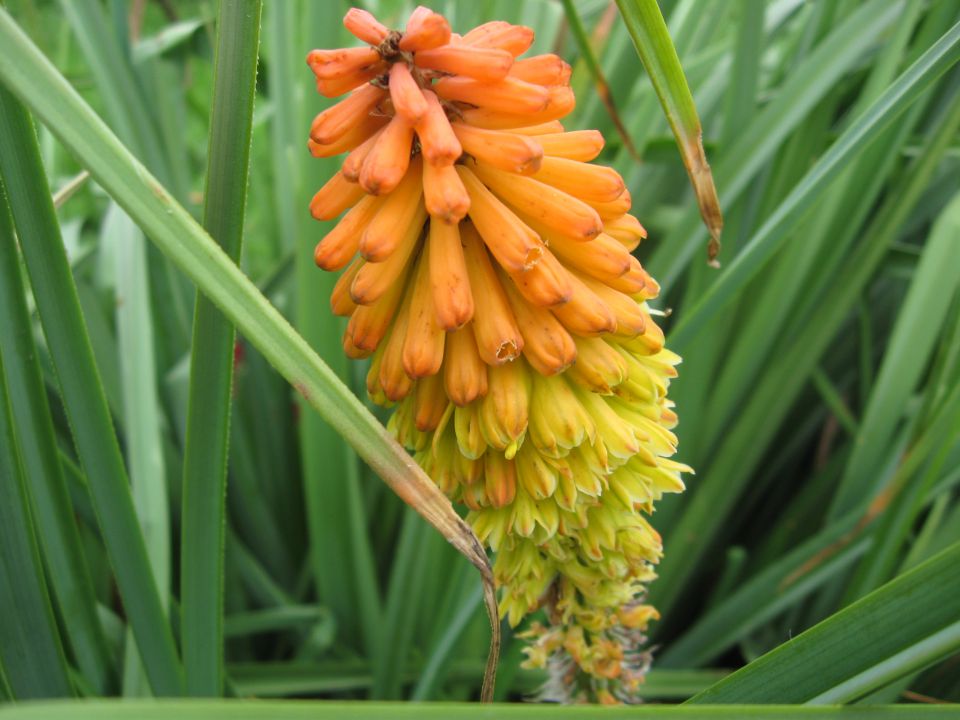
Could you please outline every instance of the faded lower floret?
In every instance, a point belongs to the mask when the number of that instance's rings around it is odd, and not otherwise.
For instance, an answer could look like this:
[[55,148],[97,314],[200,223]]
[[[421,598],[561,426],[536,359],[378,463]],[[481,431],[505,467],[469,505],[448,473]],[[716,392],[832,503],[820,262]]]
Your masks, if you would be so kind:
[[366,388],[374,402],[396,408],[388,426],[450,498],[469,508],[468,519],[480,539],[494,552],[501,613],[513,627],[540,610],[543,616],[521,633],[528,641],[526,665],[550,671],[541,698],[558,701],[634,702],[650,662],[644,632],[658,613],[642,600],[662,553],[661,539],[647,519],[663,493],[682,491],[686,466],[674,461],[676,416],[666,393],[680,358],[666,349],[650,305],[660,289],[631,253],[647,233],[630,211],[631,198],[618,172],[592,163],[604,147],[599,131],[567,131],[559,121],[574,108],[569,66],[554,54],[521,58],[533,41],[532,29],[501,22],[487,23],[459,36],[438,13],[419,7],[402,32],[388,29],[365,11],[350,10],[343,23],[370,47],[312,51],[307,58],[322,95],[348,97],[315,117],[308,146],[318,158],[348,153],[340,171],[313,197],[310,210],[321,221],[343,216],[316,247],[315,260],[322,269],[342,271],[331,298],[333,312],[349,318],[342,344],[349,357],[371,359]]

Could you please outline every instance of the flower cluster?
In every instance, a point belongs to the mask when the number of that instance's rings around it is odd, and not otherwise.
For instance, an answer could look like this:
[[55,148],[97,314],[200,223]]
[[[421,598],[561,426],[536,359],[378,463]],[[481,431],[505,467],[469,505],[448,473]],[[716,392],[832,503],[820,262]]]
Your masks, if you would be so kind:
[[547,623],[534,622],[527,631],[529,665],[551,668],[550,699],[632,700],[649,663],[642,632],[657,612],[641,600],[662,551],[660,538],[646,519],[663,492],[681,492],[687,467],[674,461],[676,418],[666,392],[679,358],[668,350],[647,304],[660,290],[632,253],[646,232],[630,211],[631,197],[615,170],[591,164],[605,144],[599,131],[566,131],[559,121],[574,108],[569,66],[555,54],[519,58],[534,42],[532,29],[494,21],[457,36],[443,17],[421,6],[413,12],[403,32],[389,30],[364,10],[349,10],[343,24],[368,47],[312,51],[307,59],[323,96],[350,95],[314,118],[308,147],[318,158],[348,153],[339,172],[315,195],[309,208],[316,219],[342,218],[316,247],[315,261],[323,270],[343,270],[330,299],[334,313],[349,318],[342,344],[351,358],[371,357],[367,388],[374,401],[396,407],[389,426],[446,493],[469,508],[469,520],[480,539],[496,552],[494,571],[501,593],[501,611],[513,626],[542,607]]

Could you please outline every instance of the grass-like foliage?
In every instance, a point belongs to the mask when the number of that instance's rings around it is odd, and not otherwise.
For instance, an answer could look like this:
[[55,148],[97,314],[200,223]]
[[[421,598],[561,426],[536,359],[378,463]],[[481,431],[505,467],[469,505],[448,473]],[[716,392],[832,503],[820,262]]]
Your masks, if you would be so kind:
[[[335,277],[314,267],[313,246],[333,225],[309,218],[309,198],[339,167],[336,159],[315,160],[305,148],[311,119],[330,102],[314,93],[306,52],[355,44],[339,22],[350,4],[325,0],[61,0],[5,0],[0,19],[0,716],[14,718],[449,717],[484,713],[478,705],[347,704],[351,700],[477,700],[491,640],[480,576],[490,569],[467,526],[380,425],[385,416],[365,399],[364,364],[343,357],[341,321],[327,310]],[[599,160],[623,174],[648,235],[636,254],[661,285],[668,344],[685,358],[671,392],[681,418],[679,459],[697,469],[683,495],[663,500],[652,520],[666,546],[650,598],[663,616],[652,631],[656,658],[644,694],[666,717],[841,717],[843,709],[768,706],[870,704],[878,718],[947,714],[935,701],[960,703],[960,66],[960,6],[949,0],[575,0],[434,0],[456,31],[496,18],[535,28],[533,53],[556,52],[571,63],[578,105],[565,127],[601,129],[608,142]],[[517,700],[535,691],[544,677],[520,668],[522,643],[505,628],[495,700]],[[151,701],[160,696],[326,699],[326,704]],[[591,710],[514,704],[494,716],[591,716]],[[413,2],[367,0],[361,4],[389,24],[402,24]],[[116,697],[142,698],[134,704],[20,701]],[[723,225],[718,268],[707,255]],[[643,715],[650,707],[612,710],[610,716]]]

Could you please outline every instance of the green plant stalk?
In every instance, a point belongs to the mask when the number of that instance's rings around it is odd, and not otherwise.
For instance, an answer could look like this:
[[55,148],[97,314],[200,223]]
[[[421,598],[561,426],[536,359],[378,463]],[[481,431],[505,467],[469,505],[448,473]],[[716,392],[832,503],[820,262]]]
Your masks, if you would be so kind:
[[[133,505],[128,481],[93,356],[41,161],[35,133],[28,111],[5,89],[0,89],[0,171],[5,179],[15,178],[15,184],[7,184],[10,203],[47,342],[56,367],[61,391],[77,450],[90,486],[104,538],[132,629],[154,692],[159,695],[178,695],[182,685],[182,672],[154,579],[151,574],[142,534]],[[0,9],[0,23],[10,22],[5,10]]]
[[3,363],[0,359],[0,608],[0,670],[9,683],[11,694],[20,700],[48,697],[68,697],[73,694],[64,655],[45,582],[43,568],[31,521],[30,506],[21,466],[9,403]]
[[688,703],[713,704],[752,702],[817,703],[850,702],[898,678],[921,669],[960,648],[960,610],[955,603],[945,602],[943,598],[955,598],[960,592],[960,543],[956,543],[931,559],[796,637],[690,699]]
[[[235,329],[211,302],[198,292],[195,306],[183,478],[181,574],[181,640],[188,696],[220,696],[223,688],[223,605],[226,508],[225,503]],[[258,56],[261,3],[242,0],[221,0],[218,9],[213,95],[204,206],[203,225],[234,262],[240,262]]]
[[96,599],[85,559],[65,479],[61,470],[55,433],[36,350],[11,217],[9,213],[4,185],[0,179],[0,355],[8,380],[10,406],[25,479],[30,489],[38,532],[50,570],[50,578],[63,615],[71,619],[65,626],[80,669],[86,681],[98,692],[106,694],[113,684],[111,659],[96,610]]
[[853,153],[869,144],[931,84],[960,59],[960,22],[949,30],[920,58],[897,79],[837,140],[756,233],[719,279],[684,316],[670,334],[671,346],[680,351],[695,335],[697,331],[724,309],[744,283],[754,276],[787,237],[788,233],[813,206],[821,191],[843,170],[846,159]]
[[223,251],[121,143],[5,12],[0,8],[0,80],[23,99],[169,258],[173,260],[249,339],[308,402],[365,459],[373,470],[408,504],[412,506],[478,568],[485,582],[485,604],[493,626],[498,629],[492,573],[486,553],[469,526],[456,513],[447,498],[388,432],[319,357]]
[[711,236],[707,258],[713,262],[721,249],[719,239],[723,226],[723,219],[712,174],[702,145],[702,129],[694,101],[672,40],[656,0],[617,0],[617,5],[643,64],[651,80],[674,135],[696,196],[702,219]]

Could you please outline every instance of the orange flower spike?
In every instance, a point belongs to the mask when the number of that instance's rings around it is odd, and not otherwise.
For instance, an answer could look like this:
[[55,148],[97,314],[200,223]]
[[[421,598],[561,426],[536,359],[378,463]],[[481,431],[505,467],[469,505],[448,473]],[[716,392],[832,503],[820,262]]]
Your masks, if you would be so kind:
[[338,279],[331,293],[330,304],[333,314],[342,317],[349,317],[358,307],[351,297],[349,290],[354,277],[365,262],[362,258],[355,258]]
[[513,360],[519,356],[523,347],[523,340],[503,288],[500,283],[484,244],[476,230],[471,224],[465,224],[460,227],[471,288],[476,297],[483,298],[483,302],[475,305],[473,327],[479,355],[488,365],[496,365]]
[[422,191],[422,175],[420,158],[416,158],[411,164],[410,170],[393,192],[383,198],[378,211],[368,225],[359,242],[360,253],[370,262],[380,262],[386,259],[395,249],[401,240],[405,230],[416,224],[421,205]]
[[377,197],[368,196],[361,199],[318,244],[315,249],[314,258],[317,265],[324,270],[337,270],[345,266],[352,259],[359,249],[359,244],[364,230],[377,214],[382,204]]
[[389,73],[389,86],[390,96],[397,114],[401,116],[411,125],[419,123],[428,110],[428,106],[420,87],[414,78],[405,62],[396,62],[391,67]]
[[523,355],[538,373],[548,376],[562,372],[573,364],[577,357],[577,351],[573,339],[558,320],[546,309],[528,304],[511,282],[504,282],[503,284],[519,328],[524,340]]
[[462,39],[463,43],[480,47],[491,47],[505,50],[516,57],[527,51],[533,43],[535,35],[533,30],[529,27],[514,25],[501,21],[492,21],[479,26],[468,32]]
[[604,221],[604,231],[611,236],[620,242],[631,252],[640,244],[641,240],[647,238],[647,232],[640,222],[633,215],[625,214],[615,219]]
[[573,291],[570,300],[565,304],[552,308],[552,312],[571,333],[582,336],[595,336],[604,333],[613,333],[617,328],[617,318],[609,306],[579,278],[571,273],[571,280]]
[[327,80],[342,76],[351,74],[381,63],[382,59],[377,51],[369,47],[360,47],[329,50],[313,50],[308,54],[306,59],[307,63],[317,78]]
[[603,232],[588,242],[579,242],[559,234],[552,233],[543,237],[553,252],[568,266],[599,280],[606,282],[619,278],[630,271],[633,259],[629,252],[618,242]]
[[426,220],[426,211],[420,204],[410,224],[402,231],[398,228],[399,241],[396,248],[381,262],[366,263],[358,272],[350,287],[350,295],[357,304],[366,305],[376,302],[395,285],[404,285],[409,267],[409,261],[418,245],[423,225]]
[[[347,326],[346,333],[354,347],[369,353],[375,351],[386,334],[393,320],[407,284],[405,279],[396,283],[375,303],[363,306],[358,306],[351,316]],[[363,268],[370,267],[367,263]]]
[[384,130],[381,128],[352,150],[350,152],[345,159],[341,167],[341,172],[346,180],[352,183],[358,183],[363,164]]
[[416,130],[421,146],[423,156],[427,163],[434,165],[450,165],[460,158],[462,151],[461,145],[452,128],[441,103],[434,92],[424,89],[423,94],[429,110],[417,125]]
[[414,56],[414,64],[418,67],[473,78],[480,81],[489,82],[500,80],[507,76],[514,62],[513,56],[504,50],[463,45],[445,45],[434,49],[418,51]]
[[565,117],[575,108],[575,98],[573,92],[569,87],[561,86],[547,87],[548,99],[546,105],[537,112],[520,113],[499,111],[488,107],[480,107],[467,109],[462,112],[463,121],[476,126],[491,129],[511,129],[544,124]]
[[536,265],[543,253],[543,245],[537,235],[488,190],[484,184],[465,166],[455,166],[468,191],[471,201],[469,215],[481,237],[499,264],[509,272],[520,272],[531,268]]
[[373,195],[384,195],[392,192],[404,177],[410,164],[410,156],[413,138],[413,126],[400,115],[395,115],[383,131],[365,159],[360,172],[359,183],[366,191]]
[[540,135],[536,138],[543,150],[544,155],[583,162],[588,162],[596,158],[603,149],[605,142],[602,134],[596,130],[582,130],[559,133],[553,133]]
[[362,188],[346,179],[341,172],[337,172],[313,197],[310,204],[311,215],[318,220],[330,220],[340,215],[343,211],[359,202],[366,195]]
[[386,91],[373,85],[367,84],[352,92],[347,98],[318,114],[311,125],[310,137],[317,143],[324,145],[330,145],[345,135],[349,130],[362,122],[380,101],[387,97]]
[[509,273],[513,283],[526,301],[538,307],[552,307],[567,302],[571,298],[573,290],[569,273],[557,259],[548,249],[544,249],[543,254],[538,263],[532,269],[517,273]]
[[415,411],[414,424],[418,431],[425,432],[432,432],[438,427],[449,404],[449,400],[445,395],[442,376],[438,373],[421,379],[416,383],[415,392]]
[[531,178],[508,173],[486,165],[470,162],[469,166],[476,176],[498,196],[547,227],[567,235],[589,239],[602,232],[602,223],[597,211],[582,201],[560,190]]
[[512,114],[539,113],[545,108],[550,98],[550,93],[547,88],[510,77],[494,82],[483,82],[466,77],[444,77],[435,82],[434,89],[438,95],[447,99],[471,104],[496,112]]
[[464,406],[485,395],[488,390],[488,379],[487,366],[480,356],[474,334],[473,324],[471,323],[447,335],[444,369],[444,386],[447,394],[451,401],[458,406]]
[[471,320],[474,314],[474,300],[469,281],[458,225],[431,221],[429,231],[430,259],[430,280],[434,301],[437,322],[442,329],[449,331],[459,328]]
[[407,52],[413,52],[432,49],[447,44],[451,36],[451,30],[448,22],[443,16],[423,6],[418,6],[411,15],[399,44],[400,49]]
[[414,284],[411,290],[411,299],[407,332],[402,351],[403,368],[407,375],[414,379],[421,378],[438,373],[442,365],[446,333],[437,322],[429,273],[430,257],[430,247],[428,243],[421,254],[413,280]]
[[390,30],[378,21],[370,12],[357,8],[351,8],[344,17],[343,22],[345,28],[360,40],[370,45],[376,46],[385,40]]
[[544,157],[540,169],[536,174],[536,179],[586,201],[613,202],[623,194],[625,186],[620,174],[611,168],[557,157]]
[[454,224],[459,222],[467,213],[470,207],[470,198],[465,187],[453,165],[435,166],[428,162],[423,164],[423,182],[424,196],[427,210],[432,217],[440,221],[432,224]]
[[383,116],[370,114],[366,116],[355,126],[351,128],[334,142],[327,144],[320,144],[312,139],[308,139],[308,147],[312,156],[318,158],[331,157],[355,149],[365,142],[373,135],[387,124],[389,119]]
[[539,169],[544,153],[536,139],[517,134],[476,128],[463,123],[453,123],[452,127],[465,152],[482,162],[487,163],[505,171],[528,175],[535,173]]
[[572,72],[571,66],[555,54],[544,54],[515,61],[510,70],[510,76],[521,80],[540,85],[568,85]]

